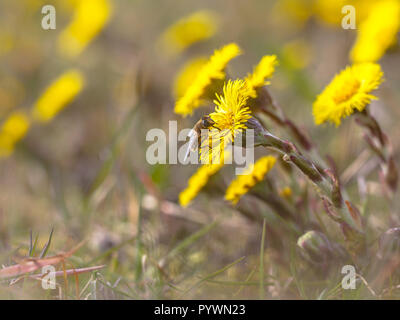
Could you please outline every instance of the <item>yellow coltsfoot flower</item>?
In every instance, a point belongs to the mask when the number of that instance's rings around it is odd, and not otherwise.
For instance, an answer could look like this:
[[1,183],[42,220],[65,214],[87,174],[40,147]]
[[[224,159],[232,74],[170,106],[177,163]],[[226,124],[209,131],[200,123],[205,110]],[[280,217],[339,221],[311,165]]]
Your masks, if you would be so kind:
[[181,70],[177,75],[174,82],[173,91],[176,100],[181,98],[192,84],[197,75],[200,71],[207,61],[207,57],[198,57],[189,61],[183,66]]
[[219,154],[225,149],[227,145],[234,141],[235,136],[247,128],[246,123],[251,117],[251,111],[247,104],[251,91],[244,80],[237,80],[233,81],[229,80],[223,87],[223,95],[217,95],[217,99],[213,101],[216,104],[215,111],[209,115],[214,123],[213,126],[209,130],[209,138],[204,140],[201,146],[201,158],[206,161],[210,159],[214,160],[219,158]]
[[250,166],[244,174],[237,177],[229,186],[226,191],[225,195],[225,199],[229,201],[233,204],[237,204],[241,197],[249,191],[253,187],[258,183],[262,181],[267,173],[272,169],[276,162],[276,158],[272,156],[266,156],[259,159],[255,164]]
[[212,87],[215,80],[223,81],[226,78],[225,69],[230,60],[238,56],[241,52],[240,48],[235,44],[231,43],[216,51],[214,53],[198,72],[196,76],[181,98],[176,103],[174,112],[186,116],[192,114],[194,110],[200,106],[206,99],[210,97],[208,90]]
[[335,76],[333,80],[317,98],[313,105],[313,113],[316,125],[328,122],[334,123],[337,127],[341,123],[341,119],[346,117],[357,111],[362,111],[373,100],[378,98],[369,93],[378,88],[383,80],[383,73],[379,64],[371,63],[364,63],[348,67],[339,74]]
[[253,73],[249,74],[245,79],[249,88],[251,91],[251,97],[254,98],[257,96],[257,89],[258,89],[271,83],[267,79],[271,77],[275,71],[275,67],[278,63],[276,55],[265,55],[260,61],[256,67],[254,68]]
[[242,80],[234,80],[236,81],[229,80],[224,86],[223,91],[223,95],[216,95],[217,99],[213,101],[216,104],[215,111],[209,115],[214,122],[214,132],[218,131],[220,134],[225,131],[229,132],[233,138],[238,132],[246,128],[245,124],[251,117],[249,108],[247,105],[247,101],[250,96],[250,89],[246,86],[246,82]]

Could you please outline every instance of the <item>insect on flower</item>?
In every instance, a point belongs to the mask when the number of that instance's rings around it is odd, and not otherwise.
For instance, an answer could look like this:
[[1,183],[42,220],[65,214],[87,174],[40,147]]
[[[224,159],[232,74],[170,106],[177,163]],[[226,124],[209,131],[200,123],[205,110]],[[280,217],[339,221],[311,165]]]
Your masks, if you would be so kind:
[[200,144],[201,145],[202,145],[202,141],[208,136],[206,135],[202,134],[202,130],[206,130],[212,127],[213,127],[220,130],[216,127],[215,127],[215,123],[211,118],[209,115],[204,116],[198,121],[196,123],[189,133],[188,136],[190,138],[184,160],[185,162],[191,152],[195,152]]

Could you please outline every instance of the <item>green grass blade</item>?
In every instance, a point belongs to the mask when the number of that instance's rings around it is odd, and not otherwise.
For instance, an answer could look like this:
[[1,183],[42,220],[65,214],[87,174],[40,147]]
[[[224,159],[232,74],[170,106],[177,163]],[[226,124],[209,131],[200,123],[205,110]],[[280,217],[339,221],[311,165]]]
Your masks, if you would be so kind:
[[[211,283],[229,286],[258,286],[260,285],[260,281],[230,281],[216,280],[208,279],[210,280],[206,280],[206,282]],[[265,286],[269,286],[273,284],[272,282],[264,282],[263,280],[263,285]]]
[[133,236],[123,241],[117,245],[103,252],[103,253],[89,261],[86,265],[90,266],[99,261],[106,258],[116,251],[120,249],[126,245],[136,240],[136,236]]
[[299,278],[297,274],[296,261],[295,252],[294,254],[294,249],[293,247],[291,251],[290,264],[290,271],[292,275],[299,292],[300,295],[302,299],[308,299],[304,289],[303,284]]
[[190,287],[186,290],[184,292],[182,295],[183,296],[185,295],[192,290],[208,280],[209,280],[221,274],[227,270],[240,262],[246,258],[243,256],[230,264],[205,277],[196,282],[195,284]]
[[207,225],[188,237],[183,240],[174,248],[167,254],[167,256],[163,259],[162,264],[164,264],[169,260],[174,257],[186,248],[197,241],[202,237],[206,235],[209,232],[215,227],[216,227],[219,222],[217,219],[210,224]]
[[49,238],[42,251],[40,255],[40,258],[44,258],[47,253],[50,246],[53,234],[54,228],[52,228]]
[[264,248],[265,240],[266,224],[266,220],[264,217],[263,221],[263,225],[261,242],[260,249],[260,258],[259,277],[259,300],[264,299],[265,292],[264,291]]

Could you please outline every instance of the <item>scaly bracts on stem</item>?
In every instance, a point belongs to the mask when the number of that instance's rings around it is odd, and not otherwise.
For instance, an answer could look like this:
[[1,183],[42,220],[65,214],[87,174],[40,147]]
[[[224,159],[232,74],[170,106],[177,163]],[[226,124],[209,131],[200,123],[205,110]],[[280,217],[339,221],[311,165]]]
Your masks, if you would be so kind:
[[295,166],[315,185],[318,192],[323,201],[329,203],[329,207],[334,213],[329,215],[331,218],[336,217],[334,220],[342,225],[342,229],[347,240],[351,241],[351,247],[358,243],[357,249],[364,248],[364,231],[361,221],[361,217],[350,202],[342,196],[339,181],[327,172],[324,176],[317,168],[315,162],[308,159],[300,153],[294,144],[288,141],[275,136],[268,131],[254,118],[248,120],[248,127],[255,130],[255,146],[261,145],[268,148],[272,148],[282,154],[284,159]]

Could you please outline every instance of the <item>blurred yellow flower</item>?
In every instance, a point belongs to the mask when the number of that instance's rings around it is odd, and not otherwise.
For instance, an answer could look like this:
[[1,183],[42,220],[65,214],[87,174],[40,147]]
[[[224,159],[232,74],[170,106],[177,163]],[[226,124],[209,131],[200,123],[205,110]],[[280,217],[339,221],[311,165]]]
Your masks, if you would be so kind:
[[215,34],[217,27],[217,15],[210,11],[203,10],[194,13],[177,21],[164,32],[161,38],[164,46],[169,52],[174,54],[182,52],[194,43],[208,39]]
[[281,197],[288,199],[290,199],[292,195],[292,190],[291,188],[287,186],[288,187],[284,187],[282,190],[281,189],[279,193]]
[[366,62],[374,62],[379,60],[390,46],[396,43],[397,39],[397,34],[400,28],[400,1],[396,0],[382,0],[371,7],[369,15],[361,24],[358,30],[356,41],[351,51],[350,56],[351,60],[355,63]]
[[[58,0],[56,4],[56,7],[59,8],[59,7],[63,9],[61,10],[64,10],[69,13],[75,10],[79,5],[82,0]],[[30,1],[32,0],[27,0]]]
[[0,157],[4,157],[9,156],[12,152],[16,143],[24,137],[29,128],[30,124],[28,117],[24,113],[20,112],[15,112],[9,116],[2,125],[0,129]]
[[224,153],[220,159],[219,163],[207,164],[203,165],[197,170],[195,174],[190,177],[187,188],[182,191],[179,195],[179,202],[181,206],[186,207],[198,194],[204,187],[208,183],[209,179],[219,171],[224,165],[224,160],[228,155],[228,153]]
[[277,16],[285,15],[292,21],[296,22],[301,28],[312,16],[316,17],[318,21],[329,26],[340,27],[342,20],[345,15],[342,11],[343,7],[347,5],[351,5],[355,8],[356,20],[357,24],[364,20],[371,11],[373,6],[382,0],[282,0],[277,2],[275,10],[278,14]]
[[15,44],[15,39],[13,35],[4,31],[0,31],[0,56],[9,52],[14,48]]
[[328,121],[336,124],[336,126],[340,125],[342,119],[352,114],[355,110],[362,111],[370,103],[372,99],[378,99],[369,93],[378,88],[383,79],[383,73],[379,64],[371,63],[364,63],[348,67],[339,74],[335,76],[333,80],[317,98],[313,105],[313,113],[316,125],[318,125]]
[[174,112],[186,116],[192,114],[195,109],[200,106],[207,97],[207,89],[209,89],[213,83],[213,80],[219,80],[221,81],[225,79],[225,69],[230,60],[231,60],[241,53],[240,49],[235,43],[231,43],[216,51],[214,53],[197,74],[193,81],[184,94],[176,103]]
[[353,5],[355,7],[356,11],[357,24],[361,22],[367,18],[370,13],[374,10],[374,6],[378,3],[383,1],[381,0],[352,0],[349,4]]
[[45,122],[51,120],[55,116],[70,102],[71,102],[82,89],[84,85],[84,77],[78,70],[69,70],[63,74],[50,85],[36,103],[33,108],[33,115],[35,119]]
[[[214,121],[214,125],[209,129],[209,139],[204,139],[201,146],[201,159],[204,161],[211,160],[213,162],[218,158],[220,154],[230,142],[234,141],[235,136],[240,132],[247,128],[246,123],[251,117],[251,113],[250,109],[247,105],[247,101],[250,97],[251,91],[244,80],[237,80],[233,81],[229,80],[223,87],[223,95],[216,94],[217,98],[214,102],[216,104],[215,111],[208,116]],[[211,143],[211,151],[210,148],[210,141]]]
[[279,0],[281,1],[276,1],[276,5],[273,10],[277,13],[272,16],[277,16],[279,17],[283,15],[288,18],[292,21],[296,22],[298,26],[302,26],[313,14],[312,8],[314,0]]
[[188,88],[190,87],[196,76],[207,61],[207,57],[199,57],[193,59],[186,63],[176,77],[174,83],[174,95],[176,99],[178,99],[183,96]]
[[77,4],[74,16],[71,22],[61,33],[59,39],[58,47],[60,54],[70,57],[74,57],[80,54],[92,40],[104,27],[111,15],[112,7],[109,0],[80,0]]
[[278,63],[276,55],[265,55],[260,61],[251,74],[248,75],[245,80],[250,91],[251,91],[250,96],[254,98],[257,96],[256,90],[261,87],[262,87],[271,83],[265,80],[272,76],[275,70],[275,67]]
[[315,0],[314,6],[313,10],[317,18],[324,23],[334,26],[341,25],[341,22],[344,16],[342,13],[342,8],[346,5],[354,5],[348,0]]
[[302,69],[308,66],[311,61],[312,54],[310,46],[306,41],[299,39],[301,40],[295,40],[288,43],[283,46],[282,53],[282,59],[289,68],[296,69]]
[[231,183],[227,189],[225,195],[225,199],[229,201],[235,205],[239,201],[241,197],[245,194],[253,187],[258,183],[263,180],[266,174],[272,169],[276,162],[276,158],[272,156],[266,156],[261,158],[254,164],[250,166],[244,174],[239,176],[234,180]]

